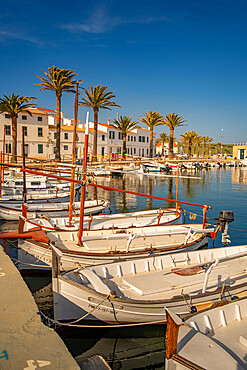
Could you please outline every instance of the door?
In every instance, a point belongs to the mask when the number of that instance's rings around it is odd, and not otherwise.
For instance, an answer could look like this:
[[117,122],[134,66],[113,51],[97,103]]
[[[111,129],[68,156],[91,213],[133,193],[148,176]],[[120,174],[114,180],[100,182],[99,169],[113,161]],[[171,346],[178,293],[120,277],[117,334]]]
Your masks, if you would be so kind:
[[240,149],[240,159],[244,159],[245,149]]
[[104,149],[106,148],[102,147],[101,151],[101,155],[104,156]]

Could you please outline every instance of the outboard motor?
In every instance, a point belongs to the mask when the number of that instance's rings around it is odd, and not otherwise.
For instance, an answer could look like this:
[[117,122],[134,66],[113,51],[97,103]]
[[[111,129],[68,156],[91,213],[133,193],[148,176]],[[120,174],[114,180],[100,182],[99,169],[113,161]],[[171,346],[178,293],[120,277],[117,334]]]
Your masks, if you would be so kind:
[[220,214],[218,218],[218,224],[221,228],[222,236],[222,242],[225,246],[226,244],[231,242],[229,238],[228,231],[229,223],[234,221],[234,213],[233,211],[229,211],[223,210],[225,211],[220,211]]

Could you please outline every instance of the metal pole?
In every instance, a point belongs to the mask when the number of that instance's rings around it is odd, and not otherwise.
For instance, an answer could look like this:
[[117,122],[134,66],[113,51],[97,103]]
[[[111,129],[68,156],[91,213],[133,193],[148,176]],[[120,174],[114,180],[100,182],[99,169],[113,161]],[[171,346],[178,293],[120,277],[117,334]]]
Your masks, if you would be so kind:
[[[3,143],[3,155],[2,160],[4,164],[5,162],[5,139],[6,131],[6,127],[4,124],[4,128]],[[2,182],[4,185],[4,166],[2,166]]]
[[[25,147],[24,130],[24,125],[22,128],[22,168],[25,169]],[[23,194],[22,192],[23,202],[26,203],[27,201],[27,197],[26,180],[26,175],[24,171],[23,172]]]
[[85,192],[86,186],[86,174],[87,164],[88,146],[89,126],[89,112],[87,112],[86,122],[85,133],[84,153],[83,162],[83,173],[84,171],[83,178],[83,182],[81,188],[81,197],[80,216],[79,228],[78,239],[78,244],[81,245],[82,243],[83,228],[84,212],[85,195],[86,191]]
[[[78,106],[78,88],[79,84],[77,82],[76,87],[76,91],[74,109],[74,123],[73,138],[72,157],[72,166],[76,165],[75,164],[75,158],[76,144],[77,126]],[[72,217],[73,213],[74,193],[74,188],[75,190],[74,183],[75,182],[71,182],[70,192],[70,196],[69,215],[69,225],[71,226]],[[75,167],[72,167],[71,172],[71,179],[74,180],[75,172]]]

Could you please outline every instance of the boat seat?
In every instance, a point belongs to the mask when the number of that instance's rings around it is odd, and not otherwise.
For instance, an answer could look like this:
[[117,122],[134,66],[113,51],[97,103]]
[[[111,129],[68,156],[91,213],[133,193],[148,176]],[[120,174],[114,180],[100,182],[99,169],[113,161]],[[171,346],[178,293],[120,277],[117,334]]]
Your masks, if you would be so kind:
[[[193,285],[194,289],[198,290],[202,290],[205,277],[204,273],[199,273],[192,275],[178,275],[176,272],[164,275],[164,270],[157,272],[157,270],[152,273],[145,273],[127,276],[123,276],[122,282],[129,287],[138,294],[143,296],[157,293],[166,292],[179,289],[180,290],[190,286],[192,290]],[[209,279],[208,290],[212,284],[215,285],[218,281],[218,274],[217,269],[211,271]],[[227,278],[227,274],[225,277],[222,273],[222,279]],[[158,280],[159,284],[156,284]]]
[[86,277],[96,291],[101,293],[109,295],[110,294],[110,290],[103,282],[92,270],[88,269],[84,269],[79,271],[79,274],[82,278],[83,280],[83,277]]

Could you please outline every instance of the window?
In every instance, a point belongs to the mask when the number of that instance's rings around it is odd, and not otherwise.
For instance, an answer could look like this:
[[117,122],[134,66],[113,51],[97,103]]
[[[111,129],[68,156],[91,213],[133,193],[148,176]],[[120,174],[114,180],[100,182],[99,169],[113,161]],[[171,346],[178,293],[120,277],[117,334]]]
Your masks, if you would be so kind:
[[56,147],[53,147],[53,152],[55,155],[56,151]]
[[121,140],[123,139],[123,133],[122,132],[118,132],[118,139]]
[[145,136],[142,137],[142,142],[145,142]]
[[21,181],[16,181],[15,184],[17,186],[22,186],[23,184],[23,182]]
[[136,148],[134,146],[134,154],[136,154]]
[[43,153],[43,144],[38,144],[38,153],[41,153],[39,154]]
[[11,144],[6,144],[5,147],[7,155],[9,153],[11,153]]
[[109,131],[109,139],[115,139],[115,132],[113,131]]
[[7,135],[11,135],[11,126],[9,125],[5,125],[5,134]]
[[79,141],[79,137],[77,133],[76,136],[76,141]]
[[68,133],[64,133],[64,139],[67,140],[68,140]]
[[147,136],[147,143],[149,143],[149,138]]
[[31,185],[33,186],[37,185],[35,186],[40,186],[41,184],[41,182],[39,181],[31,181]]
[[106,135],[102,134],[102,141],[105,141],[105,136]]
[[147,157],[149,153],[149,152],[148,148],[147,151]]
[[142,141],[142,137],[140,135],[139,137],[139,142],[141,142]]
[[133,136],[131,136],[131,141],[133,141]]
[[26,115],[22,115],[22,120],[27,120],[27,116]]
[[54,139],[58,138],[57,137],[57,133],[55,131],[54,133]]
[[64,145],[64,150],[68,150],[68,145]]
[[130,141],[130,136],[128,134],[127,140]]
[[25,136],[27,136],[27,127],[25,126],[23,127],[24,135]]
[[[43,128],[39,127],[38,128],[38,137],[42,137],[43,135]],[[43,153],[43,152],[42,151],[42,153]]]
[[38,116],[38,121],[42,122],[40,121],[42,121],[42,117]]
[[10,115],[11,114],[5,114],[5,118],[11,118]]
[[136,143],[136,137],[134,135],[134,140]]

